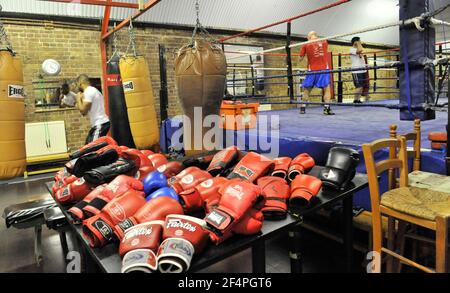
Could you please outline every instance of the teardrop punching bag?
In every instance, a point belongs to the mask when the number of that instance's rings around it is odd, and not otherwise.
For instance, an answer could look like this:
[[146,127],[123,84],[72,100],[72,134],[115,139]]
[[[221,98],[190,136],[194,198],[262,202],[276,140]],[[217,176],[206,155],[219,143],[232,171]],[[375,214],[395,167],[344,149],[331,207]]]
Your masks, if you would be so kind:
[[0,146],[0,179],[9,179],[23,174],[26,168],[25,130],[25,110],[23,80],[22,63],[20,59],[16,57],[9,51],[4,50],[0,52]]
[[109,114],[111,125],[111,135],[116,140],[119,145],[126,146],[130,148],[135,148],[135,146],[131,132],[123,87],[119,67],[119,56],[115,55],[111,59],[107,64],[107,81],[109,104]]
[[194,45],[188,45],[180,49],[177,59],[175,61],[175,68],[176,82],[180,101],[184,110],[183,133],[184,146],[186,155],[191,156],[202,152],[205,150],[212,150],[216,148],[215,142],[206,139],[203,141],[204,136],[213,127],[203,127],[203,120],[209,115],[215,115],[219,117],[221,104],[224,96],[227,70],[226,59],[224,53],[220,47],[204,40],[197,40]]
[[121,58],[119,64],[123,87],[125,95],[128,116],[130,127],[134,142],[137,148],[142,149],[156,149],[159,145],[159,127],[155,107],[153,90],[149,71],[147,63],[143,56],[126,56]]

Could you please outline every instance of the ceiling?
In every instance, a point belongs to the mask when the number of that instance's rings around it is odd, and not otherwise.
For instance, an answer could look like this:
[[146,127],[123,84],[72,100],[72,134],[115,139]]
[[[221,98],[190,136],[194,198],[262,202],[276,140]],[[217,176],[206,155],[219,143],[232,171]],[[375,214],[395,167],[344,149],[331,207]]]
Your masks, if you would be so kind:
[[[200,18],[204,26],[214,28],[245,30],[261,26],[321,7],[337,1],[338,0],[199,0],[201,13]],[[294,34],[305,35],[312,30],[316,31],[322,36],[326,36],[351,32],[363,28],[395,21],[399,19],[398,6],[398,0],[351,0],[353,1],[292,22],[292,30]],[[103,7],[77,4],[77,0],[70,4],[35,0],[0,0],[3,10],[9,12],[82,17],[99,19],[103,17]],[[195,22],[195,0],[163,0],[137,20],[144,22],[183,25],[192,26]],[[366,42],[393,45],[398,45],[399,41],[398,27],[368,33],[361,35]],[[132,14],[133,10],[122,8],[113,8],[112,19],[121,20]],[[437,27],[437,38],[444,41],[450,35],[450,28]],[[268,32],[285,33],[286,28],[285,24],[267,29]],[[450,20],[450,9],[438,16],[439,19]],[[432,0],[437,7],[447,4],[450,0]],[[137,3],[139,0],[116,0],[123,2]]]

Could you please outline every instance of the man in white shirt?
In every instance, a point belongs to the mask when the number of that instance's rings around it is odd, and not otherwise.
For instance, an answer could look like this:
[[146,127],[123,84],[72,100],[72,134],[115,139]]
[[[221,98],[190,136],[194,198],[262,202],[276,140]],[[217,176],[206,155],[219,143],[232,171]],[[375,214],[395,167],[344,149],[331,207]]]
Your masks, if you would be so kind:
[[65,83],[61,85],[61,108],[71,107],[75,107],[76,103],[76,94],[72,91],[70,89],[69,84]]
[[368,74],[367,70],[362,70],[359,68],[363,68],[367,67],[367,65],[364,56],[364,49],[362,45],[361,41],[359,37],[355,37],[351,40],[352,46],[350,49],[350,54],[351,64],[352,68],[356,68],[360,69],[352,72],[354,84],[356,89],[354,99],[354,103],[361,103],[361,96],[365,96],[367,102],[369,98],[367,91],[364,91],[365,88],[368,88],[369,83]]
[[81,92],[76,96],[76,102],[77,107],[82,115],[84,116],[88,115],[90,119],[91,127],[86,140],[86,144],[87,144],[99,138],[99,137],[106,136],[110,128],[110,122],[108,116],[106,115],[104,103],[104,98],[100,91],[98,91],[95,87],[91,86],[90,80],[88,76],[82,73],[77,79],[76,83]]

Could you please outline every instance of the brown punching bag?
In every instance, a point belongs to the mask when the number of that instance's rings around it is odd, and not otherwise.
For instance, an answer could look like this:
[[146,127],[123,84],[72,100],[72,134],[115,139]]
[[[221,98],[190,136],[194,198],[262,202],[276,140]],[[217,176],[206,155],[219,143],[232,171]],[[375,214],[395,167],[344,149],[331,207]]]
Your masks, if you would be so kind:
[[[175,61],[175,68],[176,82],[180,101],[184,111],[184,119],[183,123],[184,127],[183,134],[184,146],[187,156],[191,156],[202,152],[206,150],[211,150],[215,149],[215,143],[208,141],[202,142],[204,135],[212,128],[200,126],[206,116],[211,115],[217,115],[219,118],[221,103],[225,92],[227,68],[225,55],[222,49],[218,45],[210,43],[205,40],[198,40],[192,45],[188,45],[181,48]],[[201,107],[202,113],[200,116],[198,111]],[[195,116],[193,109],[198,108]],[[193,122],[195,117],[198,122]]]

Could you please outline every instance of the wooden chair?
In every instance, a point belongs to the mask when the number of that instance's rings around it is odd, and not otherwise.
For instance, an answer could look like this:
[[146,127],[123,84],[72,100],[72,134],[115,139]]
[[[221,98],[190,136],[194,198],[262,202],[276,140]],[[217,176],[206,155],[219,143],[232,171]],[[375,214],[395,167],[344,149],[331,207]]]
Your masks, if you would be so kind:
[[[362,146],[368,175],[372,210],[372,225],[374,260],[373,272],[381,272],[381,257],[383,252],[388,256],[387,271],[392,272],[402,262],[426,272],[445,272],[447,267],[447,245],[448,219],[450,215],[450,194],[408,186],[407,146],[405,137],[400,137],[379,140]],[[410,223],[436,231],[436,266],[435,270],[429,268],[419,264],[403,256],[396,251],[396,228],[397,220],[399,226]],[[399,188],[390,190],[381,196],[380,191],[378,176],[391,169],[393,172],[398,171]],[[378,151],[387,148],[395,157],[378,162],[374,161],[374,154]],[[388,231],[387,248],[383,246],[382,215],[386,215],[388,219]]]
[[[407,151],[408,158],[412,158],[413,162],[412,171],[420,171],[421,165],[421,122],[419,118],[414,121],[414,128],[412,132],[400,135],[405,137],[406,142],[413,141],[413,149]],[[398,186],[398,181],[397,183],[396,177],[393,170],[389,170],[388,174],[389,186],[390,188],[394,188]],[[390,138],[396,139],[398,135],[397,130],[398,126],[394,124],[390,126]],[[390,151],[389,158],[395,158],[396,154]]]

